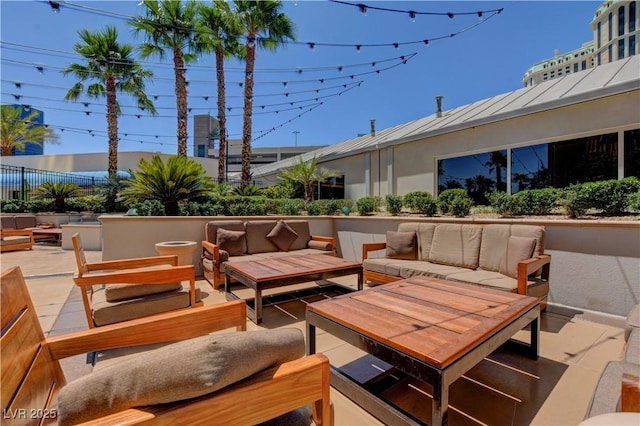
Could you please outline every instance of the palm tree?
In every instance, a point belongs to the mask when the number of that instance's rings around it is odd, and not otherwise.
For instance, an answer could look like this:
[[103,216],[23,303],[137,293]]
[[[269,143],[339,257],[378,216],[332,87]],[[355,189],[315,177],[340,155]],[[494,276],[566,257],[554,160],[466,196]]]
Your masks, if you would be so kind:
[[503,170],[506,171],[507,167],[507,160],[506,151],[494,151],[489,153],[489,160],[485,162],[485,166],[489,169],[490,174],[495,170],[496,174],[496,190],[504,192],[506,191],[506,182],[503,182],[502,178],[502,174]]
[[195,60],[196,56],[194,52],[194,24],[197,11],[197,4],[193,1],[184,2],[173,0],[143,0],[141,4],[146,8],[146,15],[136,17],[129,22],[136,34],[144,32],[145,41],[139,46],[143,59],[153,55],[163,58],[166,51],[170,51],[173,59],[174,69],[177,116],[177,156],[187,157],[187,124],[188,116],[186,70],[185,65]]
[[18,106],[6,105],[1,106],[1,136],[0,147],[2,156],[12,156],[15,150],[24,151],[26,142],[38,145],[42,145],[44,141],[57,142],[59,138],[52,129],[35,122],[40,112],[34,110],[22,117],[22,108]]
[[256,46],[266,49],[273,50],[284,44],[287,39],[294,39],[295,27],[293,23],[285,14],[281,12],[282,4],[280,0],[264,0],[260,1],[248,0],[234,0],[235,11],[246,35],[246,55],[243,114],[242,158],[241,181],[243,185],[249,184],[251,177],[250,165],[251,161],[252,115],[253,100],[254,70],[256,51]]
[[145,82],[153,76],[152,72],[143,68],[132,56],[133,48],[130,44],[119,44],[117,30],[114,26],[106,26],[103,32],[91,32],[85,29],[78,31],[82,43],[76,43],[73,49],[87,61],[83,64],[73,63],[62,71],[64,75],[74,75],[78,80],[65,96],[65,100],[77,100],[85,91],[84,82],[92,82],[86,88],[87,97],[96,98],[106,97],[106,115],[109,141],[108,160],[108,176],[114,176],[117,172],[118,146],[118,117],[120,110],[117,98],[117,92],[129,94],[136,99],[138,107],[155,115],[157,110],[145,93]]
[[236,17],[231,10],[228,3],[223,0],[214,0],[211,5],[199,3],[199,18],[196,24],[197,51],[203,53],[214,52],[217,84],[217,104],[219,133],[218,182],[223,182],[225,175],[227,136],[226,128],[224,59],[240,55],[238,39],[242,30]]
[[341,172],[320,167],[317,164],[317,159],[315,156],[309,161],[305,163],[300,156],[297,162],[293,165],[280,173],[278,177],[286,182],[303,184],[305,201],[313,201],[313,189],[312,185],[317,182],[323,182],[330,178],[340,176]]
[[53,199],[54,205],[55,212],[64,212],[66,203],[66,199],[76,196],[80,188],[77,184],[61,182],[43,182],[36,190],[35,196],[39,199]]
[[213,187],[204,169],[200,163],[182,156],[170,156],[165,164],[158,155],[154,155],[150,162],[140,158],[137,171],[130,171],[132,177],[124,182],[125,187],[120,194],[126,204],[149,200],[157,200],[163,203],[166,215],[179,215],[179,202],[185,200],[191,200],[212,192]]

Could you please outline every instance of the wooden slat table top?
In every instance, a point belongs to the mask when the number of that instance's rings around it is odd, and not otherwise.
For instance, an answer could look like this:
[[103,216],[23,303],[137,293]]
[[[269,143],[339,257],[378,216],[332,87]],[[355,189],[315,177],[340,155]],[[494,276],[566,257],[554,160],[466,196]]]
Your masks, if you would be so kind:
[[296,255],[262,259],[260,260],[242,261],[225,264],[225,268],[238,272],[256,282],[271,280],[281,278],[286,278],[340,270],[361,267],[361,263],[344,259],[330,255],[322,254],[311,254],[307,255]]
[[445,368],[509,323],[534,307],[540,302],[537,298],[466,284],[425,277],[413,277],[361,291],[310,304],[307,309],[357,332],[438,368]]

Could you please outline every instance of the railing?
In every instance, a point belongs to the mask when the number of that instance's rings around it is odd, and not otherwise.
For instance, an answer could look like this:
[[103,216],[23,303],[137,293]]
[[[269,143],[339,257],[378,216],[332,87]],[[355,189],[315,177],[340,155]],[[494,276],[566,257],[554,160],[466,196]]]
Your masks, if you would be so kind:
[[106,177],[98,177],[68,173],[48,171],[8,165],[1,165],[0,172],[0,199],[5,200],[11,199],[28,200],[32,199],[37,188],[42,184],[46,182],[61,183],[72,183],[79,186],[78,195],[91,195],[95,194],[96,187],[107,182]]

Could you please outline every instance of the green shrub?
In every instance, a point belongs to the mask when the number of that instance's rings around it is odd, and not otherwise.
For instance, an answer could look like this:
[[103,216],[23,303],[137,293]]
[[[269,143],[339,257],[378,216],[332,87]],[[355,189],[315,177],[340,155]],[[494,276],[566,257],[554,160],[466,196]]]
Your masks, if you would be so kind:
[[294,198],[295,194],[295,190],[294,186],[290,183],[286,182],[280,182],[275,185],[262,189],[262,194],[266,197],[270,199],[279,199]]
[[628,195],[627,199],[628,205],[628,210],[636,212],[640,212],[640,191]]
[[521,199],[514,195],[510,195],[504,192],[496,191],[497,192],[488,193],[487,198],[491,205],[495,210],[499,214],[504,217],[511,217],[516,215],[520,213],[521,207]]
[[385,197],[386,210],[390,213],[395,216],[401,212],[403,205],[403,196],[391,195],[390,194]]
[[54,207],[53,202],[45,200],[30,200],[23,203],[23,212],[39,213],[44,212],[49,212],[54,211]]
[[325,213],[329,215],[333,215],[340,212],[343,206],[343,200],[332,199],[330,200],[322,200],[326,202],[325,203],[324,208],[325,206]]
[[361,198],[356,201],[356,207],[359,214],[364,216],[372,214],[376,209],[376,201],[373,197],[367,196]]
[[309,216],[317,216],[322,214],[323,212],[323,208],[320,202],[318,201],[311,201],[306,204],[306,210]]
[[131,207],[135,209],[140,216],[166,216],[165,212],[164,205],[161,201],[154,199],[146,200],[138,203],[134,203]]
[[265,203],[260,198],[246,197],[239,197],[239,202],[232,203],[227,206],[229,214],[233,216],[250,216],[265,215]]
[[585,184],[577,184],[575,185],[571,185],[563,190],[561,202],[565,209],[567,215],[572,218],[577,218],[585,214],[590,207],[590,203],[588,197],[588,192],[584,187]]
[[560,193],[556,188],[545,188],[543,189],[534,189],[521,191],[515,194],[514,197],[519,200],[519,214],[530,215],[547,215],[551,213],[556,206],[559,199]]
[[11,199],[9,200],[0,200],[0,209],[5,213],[17,213],[29,211],[26,208],[24,201],[15,199]]
[[380,196],[373,196],[374,204],[374,211],[379,212],[384,204],[384,198]]
[[304,200],[300,199],[283,199],[278,201],[277,213],[281,215],[300,215],[302,211],[306,208]]
[[[473,204],[473,202],[464,189],[456,188],[452,189],[448,189],[439,194],[436,204],[442,214],[452,214],[460,217],[460,215],[464,216],[468,215]],[[454,213],[454,205],[456,211]]]
[[350,199],[344,199],[339,201],[341,201],[341,211],[342,209],[342,208],[347,207],[351,212],[353,209],[355,204],[354,200]]
[[245,186],[240,186],[233,189],[233,194],[240,196],[246,196],[244,197],[253,196],[257,196],[262,195],[262,189],[254,185],[243,185]]
[[423,191],[416,191],[408,193],[404,197],[404,202],[406,207],[413,211],[429,216],[435,215],[437,208],[436,203],[433,197],[429,192]]

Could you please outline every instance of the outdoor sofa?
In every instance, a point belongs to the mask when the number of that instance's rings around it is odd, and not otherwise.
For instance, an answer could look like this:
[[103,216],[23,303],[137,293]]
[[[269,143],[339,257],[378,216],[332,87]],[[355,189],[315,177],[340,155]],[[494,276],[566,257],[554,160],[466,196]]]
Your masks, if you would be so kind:
[[[545,307],[549,288],[549,271],[551,256],[544,254],[545,230],[543,226],[507,224],[488,224],[428,223],[408,222],[399,224],[397,231],[387,231],[385,242],[363,243],[363,266],[365,282],[382,284],[418,275],[473,284],[532,296],[540,298],[542,307]],[[374,251],[384,250],[384,257],[375,257]]]
[[34,241],[33,231],[26,229],[0,229],[0,252],[29,249],[30,251],[33,247]]
[[224,284],[224,266],[226,262],[244,261],[295,255],[303,255],[313,253],[335,254],[335,239],[331,237],[311,235],[308,220],[222,220],[208,222],[205,226],[205,239],[202,243],[202,269],[206,280],[216,289]]
[[0,216],[0,228],[3,230],[31,230],[32,232],[34,241],[50,240],[54,240],[59,244],[61,241],[62,230],[51,224],[38,223],[35,215],[31,214],[18,214],[16,215],[4,214]]

